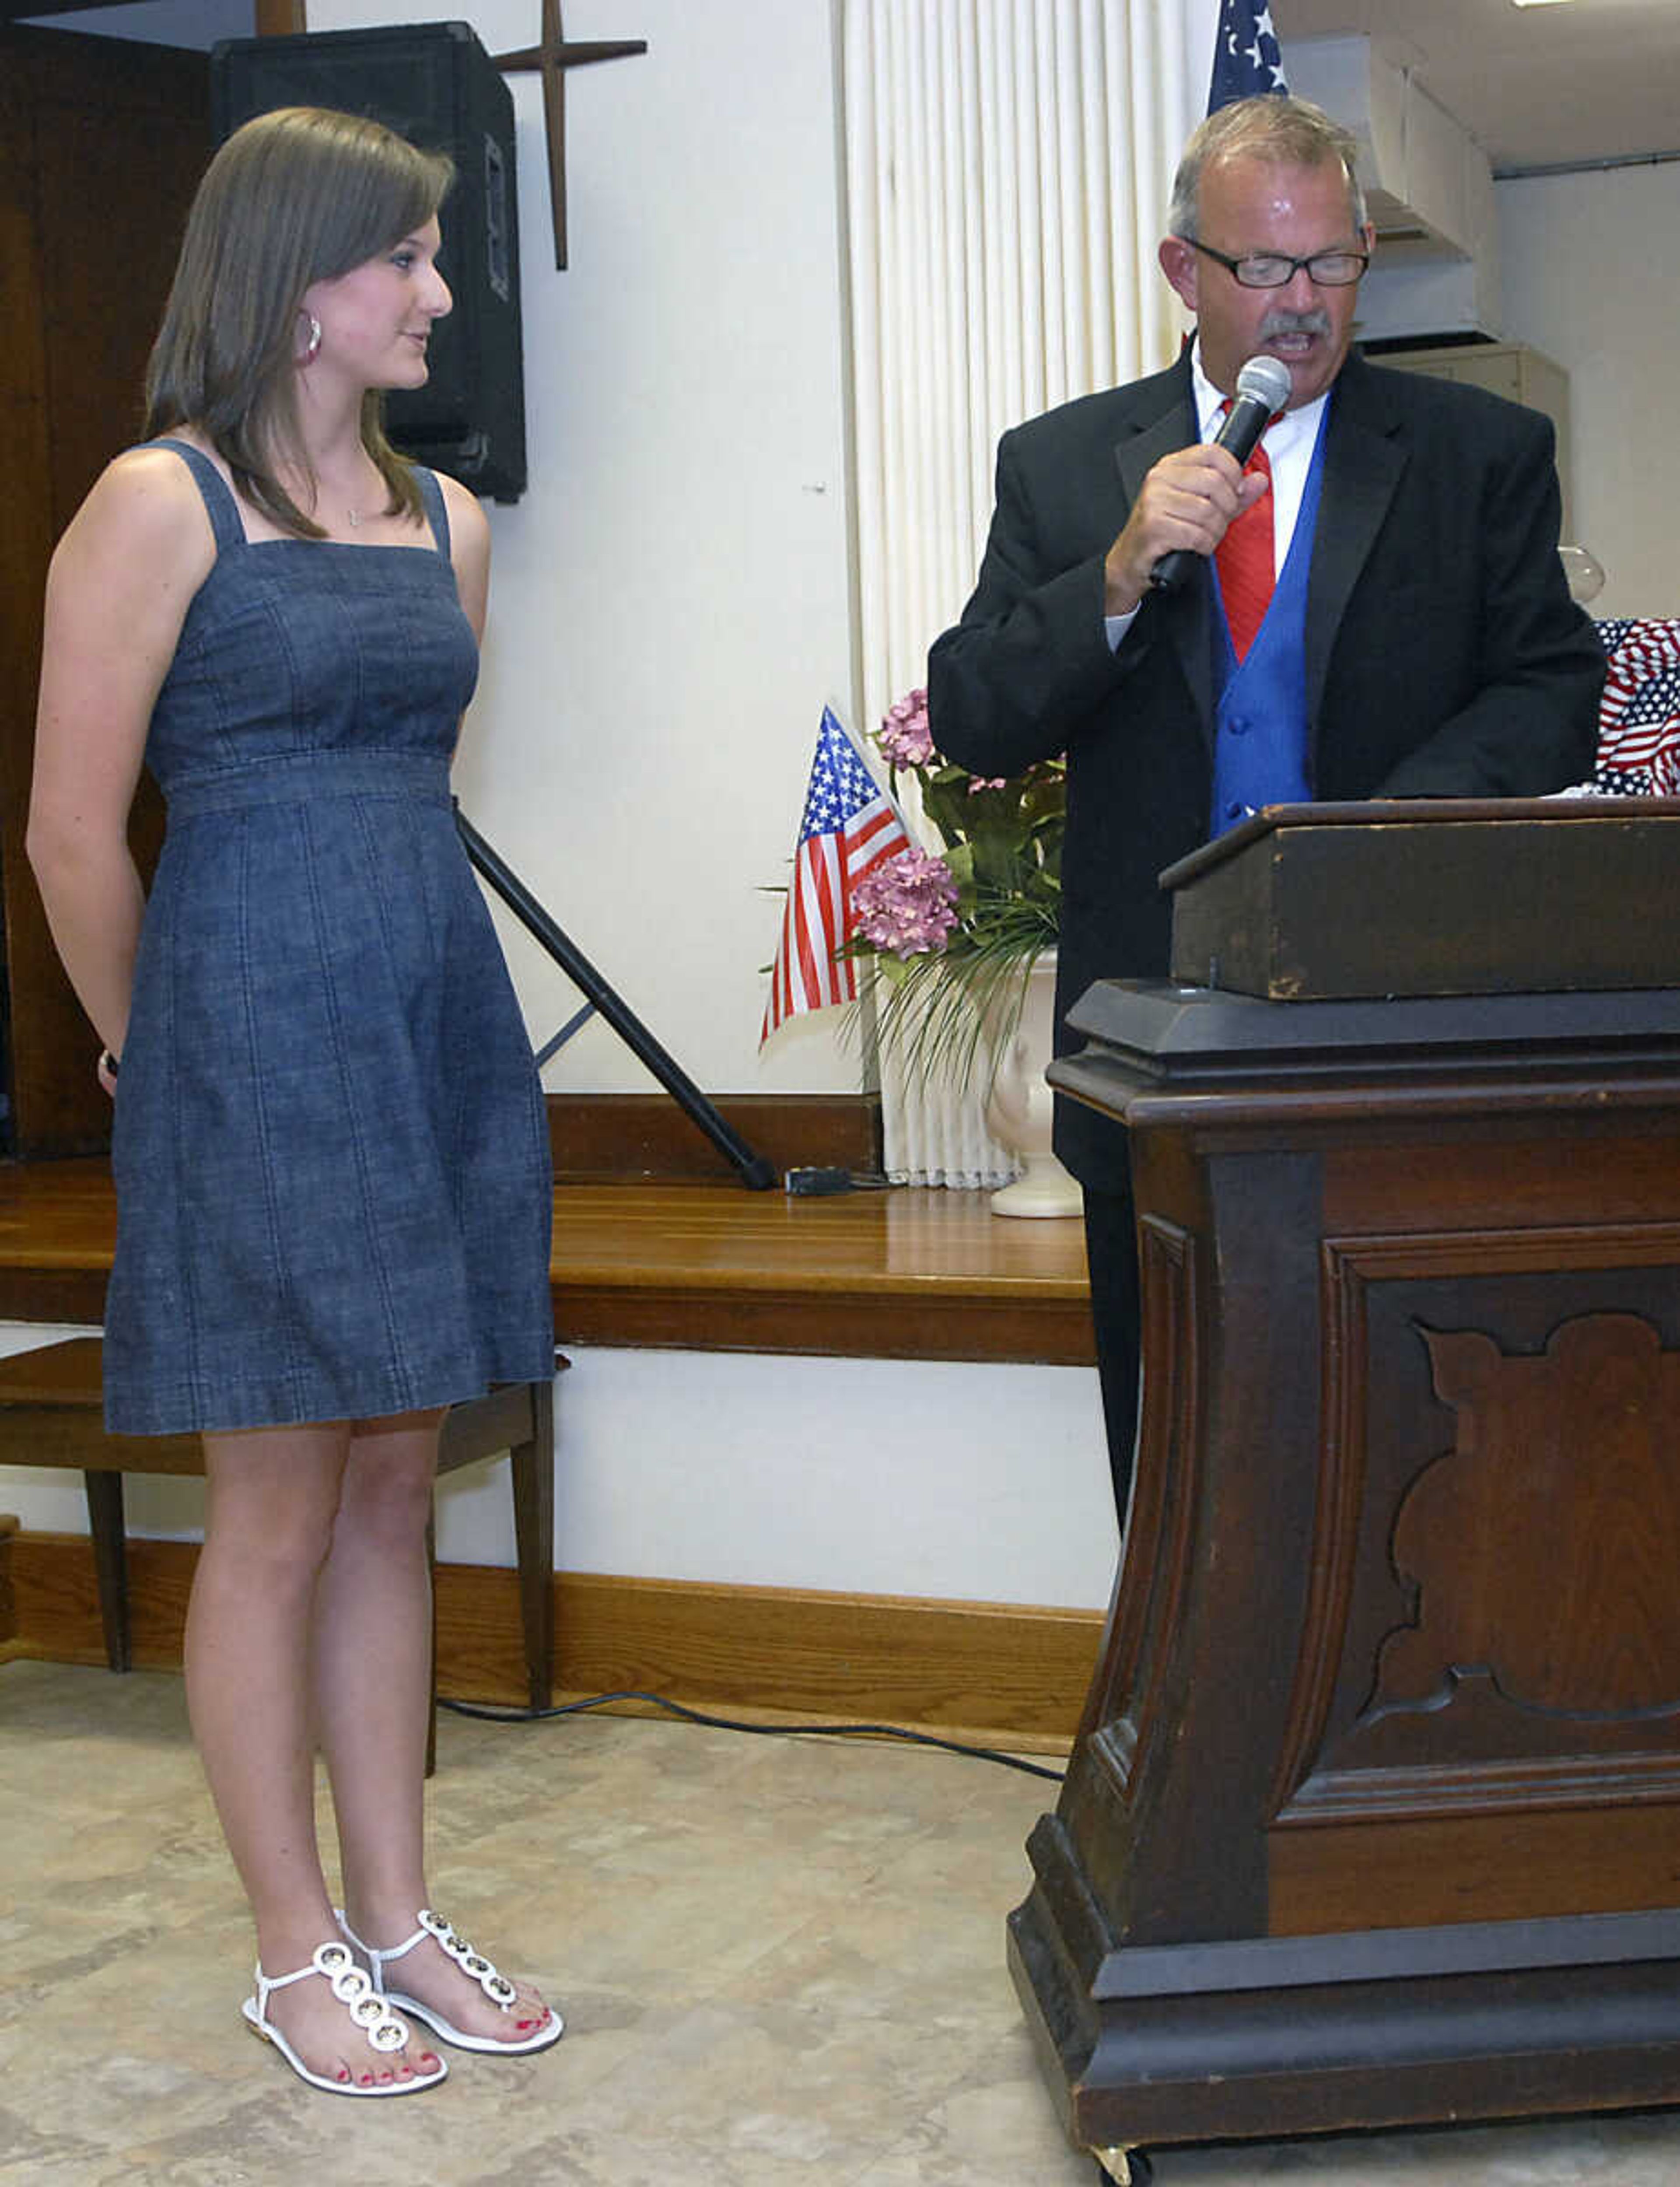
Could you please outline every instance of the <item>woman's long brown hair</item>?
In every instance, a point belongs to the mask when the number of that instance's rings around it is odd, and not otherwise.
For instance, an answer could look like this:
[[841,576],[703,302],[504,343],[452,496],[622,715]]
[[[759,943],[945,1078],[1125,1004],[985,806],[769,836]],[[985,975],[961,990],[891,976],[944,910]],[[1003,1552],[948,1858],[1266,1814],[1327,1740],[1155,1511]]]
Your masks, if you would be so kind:
[[[300,314],[305,293],[315,282],[336,278],[396,245],[435,216],[455,172],[447,155],[420,149],[378,121],[329,110],[289,106],[255,116],[226,140],[205,171],[189,213],[179,261],[146,376],[144,438],[189,424],[199,429],[225,460],[239,491],[285,529],[304,538],[325,535],[279,482],[278,465],[312,476],[300,437],[295,401]],[[362,440],[390,490],[389,510],[420,520],[423,507],[411,467],[391,447],[384,430],[381,393],[370,390],[362,402]]]

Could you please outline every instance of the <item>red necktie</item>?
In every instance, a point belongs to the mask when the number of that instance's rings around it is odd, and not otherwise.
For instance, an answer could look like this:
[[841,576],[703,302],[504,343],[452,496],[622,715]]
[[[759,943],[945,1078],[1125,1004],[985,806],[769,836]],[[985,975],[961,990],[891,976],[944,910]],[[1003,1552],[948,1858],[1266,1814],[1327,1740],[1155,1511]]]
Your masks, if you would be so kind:
[[1263,446],[1257,444],[1246,468],[1266,476],[1269,490],[1230,525],[1216,551],[1216,561],[1233,649],[1238,661],[1245,660],[1264,618],[1275,584],[1273,504],[1270,464]]

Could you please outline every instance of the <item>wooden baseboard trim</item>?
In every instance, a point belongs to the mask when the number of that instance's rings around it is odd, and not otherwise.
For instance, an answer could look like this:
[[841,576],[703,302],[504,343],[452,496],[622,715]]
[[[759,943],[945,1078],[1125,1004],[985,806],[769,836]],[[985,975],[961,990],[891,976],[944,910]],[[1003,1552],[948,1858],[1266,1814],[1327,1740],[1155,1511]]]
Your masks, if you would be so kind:
[[[550,1093],[546,1099],[556,1181],[567,1183],[640,1180],[711,1181],[734,1178],[735,1167],[671,1095],[664,1094]],[[859,1094],[721,1094],[709,1097],[722,1120],[750,1150],[780,1172],[801,1166],[842,1167],[862,1172],[878,1172],[882,1156],[879,1096]]]
[[[1019,1751],[1065,1752],[1071,1741],[1098,1657],[1104,1618],[1098,1611],[879,1596],[562,1572],[555,1576],[556,1701],[619,1692],[653,1693],[704,1712],[764,1723],[880,1723]],[[448,1565],[437,1568],[440,1696],[520,1707],[526,1701],[515,1572],[497,1567]],[[81,1536],[20,1532],[5,1544],[14,1607],[12,1652],[37,1659],[96,1664],[104,1661],[90,1544]],[[137,1667],[177,1669],[196,1545],[136,1538],[126,1544],[132,1652]],[[621,1713],[659,1713],[640,1703],[625,1702]]]

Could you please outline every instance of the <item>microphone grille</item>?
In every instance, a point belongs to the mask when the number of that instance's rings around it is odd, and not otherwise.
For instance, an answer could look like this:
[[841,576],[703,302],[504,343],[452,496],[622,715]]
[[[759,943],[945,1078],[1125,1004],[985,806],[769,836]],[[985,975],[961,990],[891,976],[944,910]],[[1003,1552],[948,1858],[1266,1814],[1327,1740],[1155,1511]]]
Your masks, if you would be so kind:
[[1264,404],[1269,411],[1276,412],[1285,408],[1292,391],[1292,379],[1288,366],[1279,359],[1263,354],[1252,357],[1242,366],[1237,377],[1237,394]]

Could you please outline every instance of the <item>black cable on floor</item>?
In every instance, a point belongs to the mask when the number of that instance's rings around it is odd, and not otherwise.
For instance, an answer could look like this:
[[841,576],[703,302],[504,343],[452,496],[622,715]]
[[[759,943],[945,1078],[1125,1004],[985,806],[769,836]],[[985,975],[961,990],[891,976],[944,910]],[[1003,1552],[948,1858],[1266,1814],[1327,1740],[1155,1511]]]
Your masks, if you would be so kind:
[[1064,1774],[1007,1753],[941,1738],[903,1727],[881,1723],[764,1724],[729,1719],[699,1712],[654,1693],[626,1689],[542,1709],[503,1709],[440,1698],[438,1706],[464,1717],[503,1723],[535,1723],[598,1709],[621,1701],[638,1701],[704,1727],[757,1735],[861,1737],[891,1739],[930,1746],[1060,1783]]

